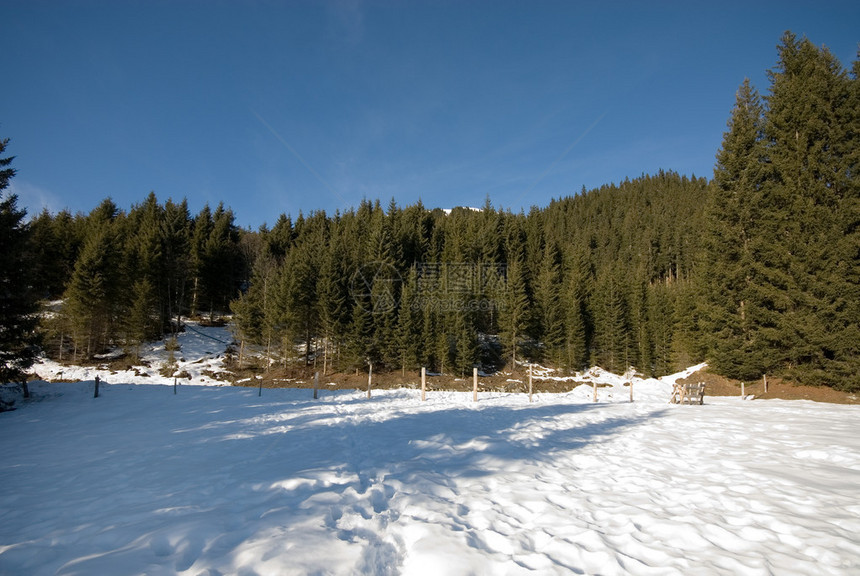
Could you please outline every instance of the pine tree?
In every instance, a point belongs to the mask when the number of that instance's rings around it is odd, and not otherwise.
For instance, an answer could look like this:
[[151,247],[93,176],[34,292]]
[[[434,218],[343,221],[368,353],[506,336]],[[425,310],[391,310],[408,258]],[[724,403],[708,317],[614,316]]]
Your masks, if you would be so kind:
[[[24,220],[26,212],[17,208],[17,196],[11,195],[4,198],[0,195],[0,244],[3,248],[0,252],[0,382],[19,381],[37,358],[39,338],[36,330],[38,305],[30,273],[30,232]],[[16,173],[11,164],[13,157],[0,158],[0,193],[8,187],[9,181]],[[0,139],[0,154],[4,153],[10,139]]]
[[265,250],[255,261],[250,281],[250,288],[230,303],[233,316],[233,322],[240,345],[240,356],[244,356],[243,351],[249,343],[264,346],[266,350],[267,367],[272,364],[272,346],[277,345],[280,340],[279,328],[282,316],[278,306],[277,294],[278,270],[275,258]]
[[391,344],[395,339],[397,306],[399,302],[402,279],[395,266],[395,258],[392,254],[393,247],[390,238],[390,230],[386,223],[385,215],[377,204],[371,216],[367,250],[367,260],[360,269],[356,278],[361,280],[355,286],[362,286],[369,296],[368,337],[365,341],[367,346],[366,351],[367,358],[376,366],[384,365],[390,367],[399,366],[399,356],[396,349]]
[[332,237],[323,255],[316,286],[318,315],[323,343],[323,375],[327,372],[331,362],[331,355],[336,353],[348,324],[348,307],[347,302],[348,288],[346,283],[348,275],[343,266],[343,250],[340,236]]
[[595,310],[595,333],[594,337],[595,359],[600,366],[615,373],[623,373],[630,365],[632,335],[630,329],[627,295],[627,286],[624,278],[623,271],[606,268],[597,279]]
[[[632,342],[630,348],[630,359],[627,365],[638,367],[646,373],[653,373],[654,359],[654,342],[653,325],[648,315],[649,303],[649,284],[644,265],[640,265],[635,272],[628,275],[628,293],[629,319]],[[671,331],[671,324],[674,318],[670,315],[663,320],[670,326],[667,330]]]
[[714,369],[730,377],[746,379],[756,378],[767,368],[763,350],[767,326],[761,322],[768,318],[767,287],[767,262],[758,251],[768,248],[759,236],[767,218],[762,213],[763,187],[766,176],[765,152],[762,142],[763,108],[758,95],[746,79],[737,93],[736,101],[716,164],[712,192],[706,209],[707,215],[703,246],[700,283],[704,293],[701,302],[705,340]]
[[127,349],[134,358],[139,358],[141,344],[149,339],[153,339],[161,335],[161,328],[159,320],[159,311],[155,303],[154,290],[148,278],[144,277],[136,281],[132,287],[132,295],[131,304],[124,321],[125,327],[124,329]]
[[431,261],[422,263],[415,269],[416,281],[416,294],[413,308],[416,313],[416,320],[420,334],[418,340],[418,362],[429,369],[442,372],[442,364],[447,353],[447,343],[444,351],[446,355],[440,354],[440,335],[442,328],[441,308],[443,304],[442,280],[437,262]]
[[308,239],[291,250],[284,263],[281,276],[283,300],[282,307],[284,321],[289,331],[300,339],[304,346],[305,365],[310,364],[314,338],[318,335],[319,320],[317,302],[317,260],[316,255],[319,249],[317,243]]
[[519,348],[529,323],[529,300],[527,290],[523,260],[521,255],[522,245],[517,242],[518,238],[513,235],[507,245],[508,256],[505,281],[497,298],[499,305],[499,326],[504,358],[510,362],[512,370],[516,370]]
[[174,327],[179,328],[181,316],[188,312],[187,294],[187,284],[190,273],[191,261],[190,252],[191,220],[186,199],[177,204],[169,199],[164,206],[160,237],[163,254],[163,265],[164,275],[160,283],[164,304],[163,315]]
[[769,72],[771,87],[765,110],[746,83],[740,90],[715,171],[713,198],[709,205],[704,247],[706,256],[698,280],[705,294],[700,327],[711,336],[708,348],[715,369],[736,378],[756,378],[767,372],[786,375],[803,382],[849,387],[857,378],[858,295],[856,234],[857,208],[858,109],[855,79],[850,79],[830,52],[788,32],[782,38],[777,66]]
[[209,287],[205,278],[209,266],[207,250],[207,244],[214,228],[210,206],[206,203],[195,219],[191,239],[191,245],[190,250],[192,283],[190,312],[192,316],[199,314],[206,307],[206,302],[211,300]]
[[561,254],[557,246],[547,243],[540,261],[539,269],[535,284],[535,298],[537,338],[543,345],[547,358],[558,364],[563,357],[563,345],[565,338],[565,315],[563,307],[562,292],[563,287],[562,278]]
[[32,236],[32,263],[33,275],[37,293],[44,299],[55,299],[61,296],[71,276],[80,242],[76,237],[71,215],[66,211],[59,213],[55,218],[48,210],[44,209],[37,217],[29,223]]
[[856,151],[858,142],[857,103],[852,98],[852,82],[836,59],[826,48],[818,49],[807,39],[798,40],[792,33],[783,35],[777,67],[770,72],[771,86],[766,117],[765,138],[773,172],[767,182],[765,204],[773,212],[780,215],[779,207],[786,206],[791,216],[773,226],[774,246],[780,258],[775,287],[780,289],[782,305],[772,350],[775,367],[798,380],[807,383],[847,384],[845,376],[856,379],[856,344],[846,344],[856,332],[858,318],[847,303],[844,296],[857,293],[857,284],[850,277],[850,265],[856,262],[856,252],[839,250],[855,225],[844,226],[846,212],[850,219],[857,188]]
[[402,371],[405,375],[406,370],[416,368],[420,362],[420,347],[419,343],[421,328],[421,319],[419,305],[419,301],[417,297],[418,286],[417,271],[413,265],[402,288],[397,319],[396,342],[396,348],[399,358]]
[[452,340],[454,352],[451,359],[453,371],[460,374],[462,376],[466,376],[479,361],[477,335],[470,322],[470,314],[466,311],[461,311],[453,315],[454,326],[452,332]]
[[120,268],[122,239],[119,231],[120,225],[117,220],[119,213],[112,201],[108,198],[88,218],[90,231],[77,261],[73,275],[64,296],[64,314],[68,319],[76,354],[82,352],[87,359],[102,351],[117,340],[118,316],[122,306],[122,291]]
[[647,319],[652,346],[650,365],[640,363],[640,368],[648,374],[655,376],[660,376],[672,373],[675,366],[674,360],[675,352],[675,309],[672,302],[672,285],[666,282],[658,282],[650,286],[647,292]]
[[589,299],[588,286],[592,277],[587,257],[581,248],[573,248],[570,254],[566,259],[566,270],[564,276],[563,302],[565,311],[564,338],[565,354],[561,364],[569,371],[579,371],[587,367],[588,361],[588,345],[590,334],[587,315],[586,303]]
[[[142,205],[133,207],[128,216],[128,231],[123,262],[125,286],[129,287],[133,298],[125,300],[124,305],[131,310],[124,320],[132,348],[137,348],[145,338],[160,336],[167,320],[165,310],[156,288],[164,276],[163,255],[161,237],[162,209],[152,191]],[[137,326],[133,322],[141,322]],[[153,330],[153,322],[157,328]]]

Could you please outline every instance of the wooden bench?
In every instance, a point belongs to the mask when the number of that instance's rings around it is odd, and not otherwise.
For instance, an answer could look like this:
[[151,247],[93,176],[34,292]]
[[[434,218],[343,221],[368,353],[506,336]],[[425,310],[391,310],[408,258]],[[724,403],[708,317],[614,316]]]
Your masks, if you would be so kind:
[[699,383],[676,383],[673,388],[673,392],[669,403],[678,404],[696,404],[703,405],[705,388],[705,384],[701,382]]

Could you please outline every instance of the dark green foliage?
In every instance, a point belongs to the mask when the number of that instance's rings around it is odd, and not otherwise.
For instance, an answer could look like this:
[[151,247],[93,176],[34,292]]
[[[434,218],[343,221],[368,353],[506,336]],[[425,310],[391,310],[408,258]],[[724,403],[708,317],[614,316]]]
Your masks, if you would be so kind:
[[34,280],[37,292],[44,299],[56,299],[61,297],[71,277],[83,241],[84,229],[66,210],[52,216],[46,209],[30,223],[32,238],[32,249]]
[[241,340],[272,348],[270,342],[283,342],[285,358],[301,346],[306,364],[313,359],[337,370],[373,369],[406,370],[426,366],[437,373],[468,374],[475,364],[491,370],[524,362],[545,362],[576,371],[598,362],[623,372],[631,363],[649,374],[664,374],[698,357],[689,337],[675,337],[684,319],[675,314],[681,286],[689,286],[707,187],[706,181],[662,173],[553,202],[546,210],[532,209],[527,216],[494,209],[488,201],[482,210],[428,211],[420,204],[402,209],[392,202],[384,212],[378,202],[362,202],[358,209],[330,218],[321,213],[290,219],[284,215],[272,231],[260,231],[265,248],[258,256],[248,291],[232,303]]
[[121,223],[117,218],[118,212],[111,200],[106,200],[89,217],[89,232],[78,259],[69,285],[65,293],[64,316],[66,320],[65,328],[73,343],[75,355],[82,354],[87,358],[104,351],[113,343],[117,335],[121,310],[122,278],[120,268],[121,260]]
[[[424,365],[433,370],[465,375],[476,364],[490,370],[523,362],[545,362],[578,371],[597,361],[622,371],[631,363],[649,373],[660,374],[678,367],[679,359],[696,356],[677,346],[674,299],[692,263],[706,183],[667,172],[554,201],[548,208],[525,215],[496,210],[488,201],[483,210],[428,211],[420,204],[402,209],[392,202],[385,212],[378,203],[364,202],[356,210],[330,217],[321,212],[295,218],[281,217],[273,229],[241,234],[232,224],[232,212],[221,205],[214,213],[206,206],[192,219],[184,202],[160,204],[153,193],[126,215],[108,200],[86,217],[76,217],[80,248],[74,248],[74,273],[66,284],[64,313],[53,326],[53,348],[89,356],[111,346],[125,346],[133,353],[142,341],[173,330],[182,314],[223,312],[229,298],[240,342],[264,348],[270,364],[297,360],[328,370],[365,369],[369,361],[378,369],[412,369]],[[45,261],[70,258],[61,250],[45,250]],[[50,215],[44,215],[39,226],[54,233]],[[664,354],[657,360],[658,339]]]
[[[32,365],[38,352],[39,339],[36,330],[38,322],[36,314],[38,310],[36,295],[33,285],[30,264],[30,228],[24,223],[25,211],[17,209],[17,196],[0,196],[0,291],[0,382],[19,381]],[[12,157],[0,158],[0,195],[16,172],[11,167]],[[9,140],[0,138],[0,155],[4,152]]]
[[218,312],[226,312],[229,308],[229,302],[237,296],[241,285],[247,274],[246,266],[243,261],[239,243],[241,231],[235,226],[233,211],[220,204],[213,213],[207,204],[201,211],[189,231],[190,247],[189,275],[191,283],[190,311],[192,315],[207,314],[213,316]]
[[769,73],[771,84],[764,108],[747,82],[741,87],[718,160],[707,221],[701,284],[704,295],[700,305],[704,340],[716,370],[727,375],[747,380],[771,373],[809,384],[826,384],[847,389],[860,388],[860,362],[858,340],[858,227],[860,108],[856,76],[851,79],[830,52],[788,32],[782,38],[777,66]]
[[494,295],[499,307],[499,336],[501,340],[504,358],[509,362],[512,369],[516,369],[518,352],[530,321],[530,301],[528,296],[526,280],[526,268],[522,254],[522,237],[515,224],[508,233],[505,249],[507,254],[506,271],[506,276],[497,293]]
[[[203,300],[210,314],[228,312],[229,303],[248,276],[239,231],[233,224],[232,212],[219,208],[214,219],[207,207],[198,220],[190,218],[186,201],[160,204],[154,193],[150,193],[142,204],[133,206],[127,214],[107,199],[88,215],[71,216],[67,211],[53,216],[44,211],[32,223],[33,244],[30,255],[38,293],[45,298],[64,298],[62,310],[43,323],[49,351],[62,358],[69,351],[75,356],[89,357],[110,348],[124,347],[134,355],[142,342],[181,329],[181,316],[191,314],[191,304]],[[195,230],[197,244],[192,247],[192,235]]]
[[131,305],[126,315],[124,328],[126,345],[133,356],[139,357],[141,344],[160,335],[159,314],[157,303],[152,285],[146,277],[135,282],[132,288],[132,298]]
[[564,285],[562,279],[561,253],[556,245],[551,243],[546,245],[542,254],[535,283],[535,313],[534,331],[536,339],[543,343],[544,353],[545,358],[555,365],[561,364],[564,358],[565,322],[565,315],[563,295]]
[[763,364],[763,341],[767,332],[761,323],[768,308],[765,289],[760,286],[772,265],[765,260],[765,252],[770,249],[770,243],[757,236],[763,225],[763,217],[770,219],[773,214],[762,214],[763,185],[767,168],[764,161],[765,150],[762,141],[763,108],[755,91],[746,80],[739,90],[721,151],[718,153],[712,192],[708,206],[703,248],[705,256],[701,269],[701,284],[704,295],[701,305],[703,309],[703,337],[715,368],[722,373],[742,379],[753,379],[767,369]]
[[421,337],[422,319],[418,297],[418,284],[417,269],[413,265],[404,281],[402,286],[399,305],[398,322],[396,334],[396,351],[403,372],[418,368],[421,363],[419,342]]
[[607,269],[598,277],[594,302],[595,334],[594,343],[594,356],[596,363],[613,372],[622,373],[631,364],[633,349],[633,335],[630,328],[629,302],[627,297],[629,293],[621,269]]

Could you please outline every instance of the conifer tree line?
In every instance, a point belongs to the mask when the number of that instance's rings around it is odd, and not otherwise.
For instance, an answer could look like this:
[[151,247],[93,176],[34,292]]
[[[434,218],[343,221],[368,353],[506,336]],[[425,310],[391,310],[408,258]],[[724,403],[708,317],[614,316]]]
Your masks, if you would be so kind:
[[236,228],[231,211],[222,206],[190,216],[186,202],[160,204],[154,194],[125,213],[108,200],[88,215],[40,213],[26,228],[34,290],[45,300],[62,299],[62,305],[44,324],[47,351],[86,358],[118,345],[133,353],[142,342],[177,329],[181,316],[231,313],[242,354],[264,356],[267,366],[312,366],[327,372],[363,369],[414,370],[422,366],[438,372],[463,375],[477,365],[488,371],[536,361],[574,372],[595,364],[620,373],[632,366],[646,375],[662,375],[706,359],[719,374],[747,381],[769,375],[849,390],[860,388],[860,63],[846,71],[829,51],[787,32],[782,38],[767,93],[761,96],[747,80],[740,86],[711,180],[662,171],[552,201],[548,206],[517,213],[494,207],[488,198],[481,209],[428,210],[421,202],[406,207],[366,200],[347,212],[282,215],[273,226],[253,231]]
[[178,331],[183,315],[213,315],[227,309],[247,274],[240,236],[232,211],[220,205],[213,212],[208,205],[192,218],[186,201],[160,203],[153,192],[141,203],[124,213],[108,198],[88,215],[72,215],[66,211],[53,215],[44,210],[29,225],[33,248],[34,288],[45,301],[62,300],[62,305],[44,320],[47,353],[66,359],[89,359],[112,348],[121,347],[135,357],[142,343]]
[[392,201],[384,210],[379,202],[363,201],[357,209],[330,217],[320,211],[293,220],[283,215],[271,230],[262,230],[248,289],[231,305],[241,342],[260,346],[273,364],[298,357],[323,369],[350,370],[372,365],[393,370],[414,370],[422,366],[441,372],[463,375],[477,365],[488,371],[535,360],[578,371],[596,363],[616,372],[635,366],[651,374],[662,374],[688,362],[694,353],[682,313],[689,308],[696,251],[695,231],[700,228],[708,181],[663,172],[552,202],[546,209],[534,208],[527,214],[495,209],[488,199],[481,209],[428,210],[420,203],[402,208]]

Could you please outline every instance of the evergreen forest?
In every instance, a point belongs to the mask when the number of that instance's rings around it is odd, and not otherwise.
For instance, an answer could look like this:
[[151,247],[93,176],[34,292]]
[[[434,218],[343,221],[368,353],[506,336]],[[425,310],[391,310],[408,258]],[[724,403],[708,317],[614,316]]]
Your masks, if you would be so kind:
[[[775,375],[799,383],[860,391],[860,59],[847,71],[828,50],[787,32],[782,39],[766,93],[761,94],[746,80],[739,88],[711,179],[662,171],[553,200],[549,205],[518,212],[494,206],[488,197],[481,208],[442,209],[366,200],[347,212],[281,215],[272,226],[249,231],[236,226],[232,210],[222,205],[191,214],[186,201],[159,201],[154,192],[126,211],[107,199],[88,214],[42,212],[27,222],[13,195],[2,200],[2,348],[21,358],[4,377],[26,369],[32,362],[36,333],[46,354],[69,361],[84,360],[118,347],[134,357],[143,342],[181,330],[183,316],[232,317],[239,348],[263,354],[270,365],[315,365],[326,372],[364,370],[414,371],[423,365],[435,372],[465,374],[475,365],[488,372],[535,361],[571,372],[597,365],[613,372],[636,371],[657,377],[705,360],[719,375],[746,380]],[[40,327],[26,324],[36,301],[43,303]],[[9,157],[0,160],[4,189],[14,174]]]

